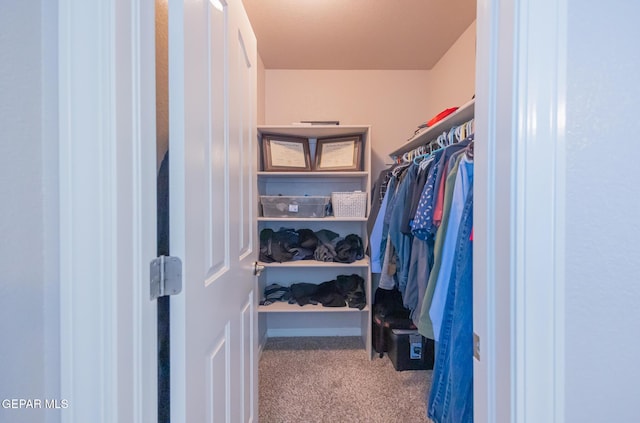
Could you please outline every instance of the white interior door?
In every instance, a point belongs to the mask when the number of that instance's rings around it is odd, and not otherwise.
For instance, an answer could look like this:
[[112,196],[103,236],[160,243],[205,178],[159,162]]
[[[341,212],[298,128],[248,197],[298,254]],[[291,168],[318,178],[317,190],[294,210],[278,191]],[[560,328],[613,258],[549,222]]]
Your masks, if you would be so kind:
[[171,255],[181,257],[183,264],[183,291],[171,299],[171,420],[177,422],[249,422],[257,420],[257,356],[255,278],[251,269],[256,258],[255,211],[255,179],[256,41],[240,1],[177,0],[169,2],[170,198],[170,223]]

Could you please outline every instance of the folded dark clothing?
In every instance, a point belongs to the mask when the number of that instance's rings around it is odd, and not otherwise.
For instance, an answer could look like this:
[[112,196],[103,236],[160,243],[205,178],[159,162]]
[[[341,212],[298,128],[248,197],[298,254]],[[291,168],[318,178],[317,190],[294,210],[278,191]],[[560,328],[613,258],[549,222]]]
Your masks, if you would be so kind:
[[260,250],[259,257],[261,261],[268,262],[283,262],[292,260],[296,253],[293,249],[299,247],[299,234],[293,229],[282,228],[276,232],[271,229],[263,229],[260,234]]
[[344,263],[351,263],[364,257],[364,250],[362,240],[358,235],[350,234],[336,244],[334,261]]
[[361,310],[366,306],[366,296],[364,288],[364,279],[360,276],[356,274],[350,275],[339,275],[336,280],[337,288],[340,293],[344,296],[347,304],[350,308],[357,308]]
[[291,296],[289,302],[290,303],[297,303],[301,306],[308,304],[317,304],[317,300],[313,299],[313,295],[314,296],[318,289],[318,285],[310,283],[295,283],[290,286],[290,292]]
[[365,308],[366,304],[366,299],[364,298],[364,294],[360,295],[356,295],[350,296],[346,299],[347,304],[349,308],[359,308],[357,309],[362,310]]
[[316,235],[312,230],[308,229],[300,229],[297,231],[299,238],[299,244],[301,248],[307,249],[312,251],[316,249],[318,245],[318,239]]
[[271,240],[273,234],[273,230],[269,229],[263,229],[260,233],[260,243],[259,256],[259,260],[268,263],[276,261],[270,256]]
[[326,307],[342,307],[347,306],[343,295],[339,291],[337,285],[336,280],[330,280],[332,281],[327,281],[320,284],[318,286],[317,292],[313,296],[313,298]]
[[259,303],[262,305],[269,305],[277,301],[288,301],[290,297],[290,291],[289,287],[284,287],[276,283],[269,285],[265,287],[264,294],[265,298]]
[[313,259],[314,257],[314,250],[312,249],[308,249],[300,247],[296,248],[292,248],[289,252],[291,252],[293,255],[291,260],[306,260]]
[[316,238],[317,236],[318,243],[327,244],[332,245],[334,239],[338,238],[339,236],[340,235],[332,231],[325,229],[324,229],[316,232],[315,233]]
[[335,251],[331,245],[325,245],[323,244],[318,246],[314,252],[314,256],[315,260],[325,262],[333,262],[335,257]]
[[324,229],[319,231],[315,232],[318,242],[317,247],[314,253],[314,259],[318,261],[329,262],[333,262],[336,256],[335,248],[335,244],[341,239],[338,234],[334,232],[329,230]]
[[346,303],[343,296],[336,292],[327,293],[322,296],[318,301],[320,303],[325,307],[345,307]]
[[309,229],[301,229],[297,230],[286,228],[281,228],[277,231],[270,229],[263,229],[260,233],[260,242],[259,259],[264,262],[285,262],[295,260],[303,260],[315,258],[317,261],[351,263],[364,257],[364,252],[362,240],[358,235],[352,234],[343,239],[337,233],[325,229],[315,232]]
[[344,295],[347,295],[348,293],[356,291],[364,286],[364,280],[361,276],[356,274],[350,275],[338,275],[336,279],[336,284],[338,291]]

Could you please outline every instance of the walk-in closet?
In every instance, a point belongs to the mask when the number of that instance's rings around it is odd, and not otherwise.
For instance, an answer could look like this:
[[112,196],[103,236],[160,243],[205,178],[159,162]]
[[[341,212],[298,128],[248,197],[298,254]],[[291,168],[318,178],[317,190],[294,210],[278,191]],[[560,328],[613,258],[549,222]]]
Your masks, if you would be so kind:
[[[419,45],[402,45],[415,56],[397,54],[396,62],[374,50],[379,36],[393,38],[393,27],[374,36],[370,24],[383,14],[361,10],[361,29],[334,28],[337,33],[319,41],[317,25],[340,25],[334,14],[342,15],[345,23],[355,18],[364,3],[340,4],[340,12],[316,6],[289,11],[287,18],[275,2],[244,2],[256,34],[260,59],[257,141],[257,232],[260,239],[260,256],[256,267],[258,292],[259,380],[259,415],[262,422],[326,421],[411,422],[445,421],[442,416],[454,414],[459,421],[472,421],[473,410],[471,369],[473,356],[471,316],[472,216],[476,28],[474,0],[451,6],[459,14],[415,19],[397,11],[407,26],[448,27],[440,36],[447,39],[435,54],[425,45],[425,57],[420,57]],[[292,29],[291,18],[304,21],[306,32],[298,35],[308,50],[291,56],[289,43],[276,47],[273,40]],[[318,53],[320,48],[340,41],[348,45],[357,34],[366,37],[359,52]],[[344,261],[325,251],[340,250],[347,235],[363,248]],[[339,287],[352,277],[362,298],[360,306],[351,304],[354,293]],[[280,15],[281,31],[267,26],[265,17]],[[321,165],[330,150],[341,167],[333,168]],[[414,13],[424,13],[426,5],[415,5]],[[341,207],[345,201],[351,208],[345,212]],[[368,61],[362,51],[372,54]]]
[[3,204],[0,208],[1,298],[0,422],[266,423],[309,422],[530,423],[638,422],[640,328],[640,215],[637,129],[640,2],[549,0],[29,0],[0,2],[0,113]]

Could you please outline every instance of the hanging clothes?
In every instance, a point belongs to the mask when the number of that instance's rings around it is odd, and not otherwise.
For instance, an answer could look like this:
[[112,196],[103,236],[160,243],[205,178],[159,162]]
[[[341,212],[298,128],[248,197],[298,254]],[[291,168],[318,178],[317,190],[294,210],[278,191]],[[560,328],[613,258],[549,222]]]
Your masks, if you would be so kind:
[[[429,239],[424,240],[417,236],[413,236],[413,240],[411,246],[411,253],[409,263],[409,270],[406,289],[403,301],[404,306],[411,311],[410,315],[415,324],[420,314],[421,306],[421,300],[424,295],[429,277],[430,270],[433,265],[433,241]],[[408,223],[410,228],[412,228],[423,191],[427,188],[429,177],[433,175],[436,161],[433,155],[420,164],[420,168],[412,201],[410,213],[412,216]]]
[[[466,141],[447,148],[441,159],[441,167],[444,178],[445,173],[446,175],[444,182],[436,181],[436,183],[440,183],[443,187],[438,191],[443,193],[442,209],[443,207],[442,219],[439,226],[432,222],[426,222],[430,226],[428,230],[429,234],[435,235],[434,248],[434,263],[430,273],[422,304],[419,318],[416,324],[420,333],[424,336],[431,339],[435,339],[432,322],[429,315],[429,311],[431,304],[442,260],[444,239],[447,232],[449,220],[449,214],[455,181],[457,176],[459,161],[464,148],[470,143],[470,139]],[[436,210],[434,206],[434,215]]]
[[450,279],[454,263],[454,258],[456,253],[455,248],[456,242],[466,198],[473,184],[473,161],[464,154],[463,154],[458,166],[458,171],[453,191],[453,195],[449,215],[449,226],[444,236],[444,242],[442,252],[441,266],[436,280],[435,287],[429,314],[432,323],[435,341],[439,341],[439,337],[445,303]]
[[465,148],[470,143],[470,139],[466,139],[456,144],[454,144],[435,153],[437,156],[437,166],[429,184],[425,185],[426,192],[423,192],[421,200],[422,206],[416,214],[414,219],[413,232],[415,236],[419,236],[424,239],[429,236],[434,236],[441,220],[441,215],[435,216],[439,198],[444,196],[443,186],[446,180],[447,171],[447,167],[453,154]]
[[389,237],[393,246],[396,256],[396,278],[397,286],[401,294],[404,294],[407,283],[411,250],[411,245],[413,236],[405,234],[402,230],[402,224],[405,207],[410,201],[418,170],[418,166],[412,163],[403,173],[401,181],[398,184],[389,213]]
[[467,196],[455,247],[456,255],[447,293],[440,339],[437,344],[433,375],[427,413],[430,419],[436,423],[473,423],[473,328],[472,271],[473,249],[472,245],[473,215],[473,190],[471,189]]
[[[391,207],[390,206],[393,202],[397,181],[395,177],[392,177],[387,184],[387,189],[385,195],[387,198],[387,206],[383,214],[380,247],[380,259],[382,263],[381,275],[378,286],[383,289],[392,290],[396,286],[395,269],[395,255],[389,234],[389,224]],[[382,209],[380,211],[382,214]]]
[[473,162],[473,134],[463,140],[472,124],[466,123],[461,133],[460,127],[452,128],[436,140],[441,148],[435,151],[422,148],[403,155],[405,163],[414,158],[412,162],[397,166],[391,174],[386,194],[379,212],[385,214],[376,216],[375,223],[382,222],[379,247],[382,273],[379,287],[386,289],[399,288],[404,304],[421,335],[436,341],[432,386],[427,403],[427,414],[434,423],[471,423],[473,419],[473,351],[472,328],[472,290]]
[[382,267],[383,257],[381,257],[381,248],[384,217],[388,203],[387,186],[392,175],[392,168],[381,172],[372,190],[372,195],[370,212],[367,223],[367,228],[369,235],[369,255],[371,259],[371,273],[382,273]]

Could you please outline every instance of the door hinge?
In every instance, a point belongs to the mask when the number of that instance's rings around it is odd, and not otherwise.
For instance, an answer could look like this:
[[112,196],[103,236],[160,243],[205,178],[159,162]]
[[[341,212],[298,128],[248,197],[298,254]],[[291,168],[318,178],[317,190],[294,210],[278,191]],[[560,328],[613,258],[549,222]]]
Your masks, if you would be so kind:
[[154,300],[160,297],[179,294],[182,288],[182,265],[181,260],[177,257],[165,256],[161,256],[151,261],[150,266],[150,299]]
[[480,361],[480,337],[474,331],[473,336],[473,354],[476,360]]

